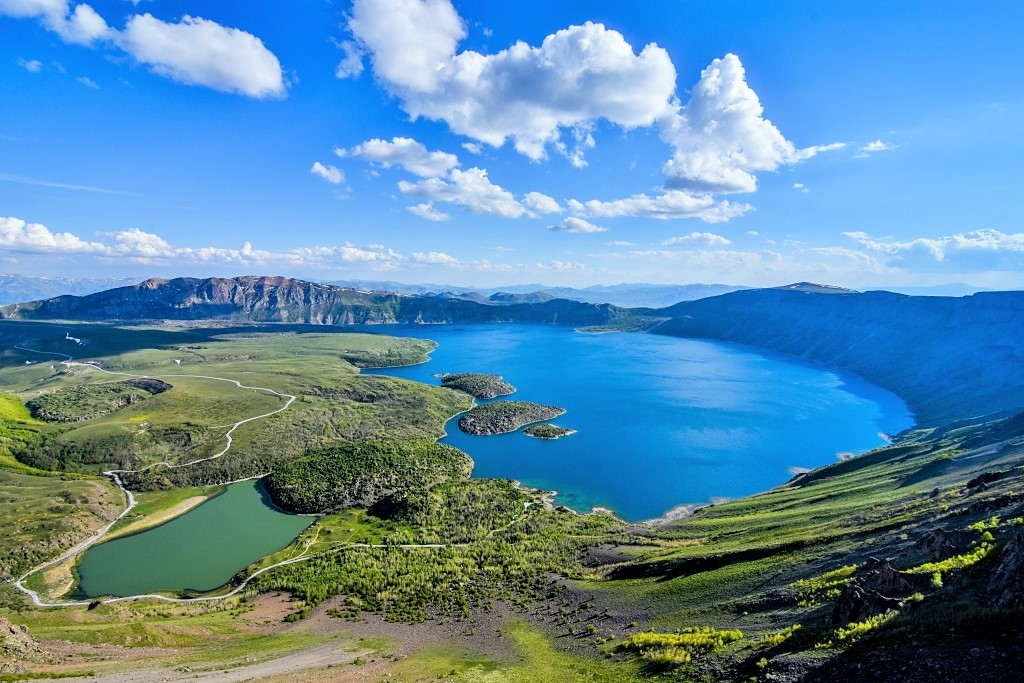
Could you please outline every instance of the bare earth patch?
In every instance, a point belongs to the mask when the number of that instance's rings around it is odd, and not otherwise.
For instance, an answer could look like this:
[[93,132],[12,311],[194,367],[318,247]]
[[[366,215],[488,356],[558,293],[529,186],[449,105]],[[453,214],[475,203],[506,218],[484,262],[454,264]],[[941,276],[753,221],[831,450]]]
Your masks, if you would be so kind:
[[194,496],[186,499],[174,506],[137,520],[108,535],[104,540],[110,540],[135,533],[158,526],[185,513],[210,499],[211,496]]

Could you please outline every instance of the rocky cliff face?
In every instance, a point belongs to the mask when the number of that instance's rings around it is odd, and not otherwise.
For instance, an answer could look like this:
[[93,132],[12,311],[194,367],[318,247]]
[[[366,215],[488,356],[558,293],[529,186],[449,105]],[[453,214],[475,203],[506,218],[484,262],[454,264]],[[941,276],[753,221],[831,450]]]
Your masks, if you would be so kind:
[[922,423],[938,423],[1024,408],[1024,292],[992,292],[957,298],[908,296],[884,292],[826,294],[782,289],[745,290],[708,299],[682,303],[647,313],[671,319],[652,330],[660,334],[731,341],[766,348],[851,371],[902,396],[909,403]]
[[556,299],[539,303],[515,303],[497,307],[454,297],[417,296],[365,291],[280,277],[180,278],[171,280],[151,279],[134,286],[119,288],[86,296],[63,296],[45,300],[0,307],[0,317],[7,319],[142,320],[183,320],[222,319],[255,322],[275,322],[337,325],[354,324],[485,322],[532,322],[583,325],[604,324],[628,313],[613,306]]

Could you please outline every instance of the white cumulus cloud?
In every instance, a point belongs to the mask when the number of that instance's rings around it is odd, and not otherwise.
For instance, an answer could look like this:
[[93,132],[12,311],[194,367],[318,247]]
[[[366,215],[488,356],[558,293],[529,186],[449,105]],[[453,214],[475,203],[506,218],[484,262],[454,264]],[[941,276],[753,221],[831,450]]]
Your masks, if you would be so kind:
[[731,243],[729,239],[717,234],[709,232],[692,232],[688,235],[673,237],[662,242],[663,246],[697,245],[716,247],[725,246]]
[[432,252],[417,252],[412,255],[412,260],[417,263],[425,263],[429,264],[453,266],[460,265],[460,261],[454,257],[446,253],[442,252],[430,251]]
[[1005,233],[992,229],[979,230],[932,238],[919,238],[904,241],[886,238],[874,238],[863,232],[844,232],[843,235],[852,239],[868,250],[898,257],[908,256],[916,252],[926,254],[937,262],[942,262],[953,256],[961,256],[971,254],[987,254],[1007,253],[1018,254],[1024,252],[1024,233]]
[[714,60],[702,73],[688,103],[661,120],[662,136],[675,150],[674,156],[663,166],[670,187],[712,192],[754,192],[757,186],[755,171],[775,171],[779,166],[803,161],[819,153],[844,148],[844,142],[798,149],[785,137],[771,121],[763,117],[763,107],[757,95],[747,84],[744,67],[737,55],[727,54],[724,58]]
[[652,43],[636,53],[621,34],[595,22],[566,28],[546,37],[538,47],[519,42],[497,53],[485,54],[471,50],[457,52],[458,43],[466,36],[465,24],[448,0],[355,0],[347,26],[355,40],[371,57],[375,76],[410,115],[445,122],[455,132],[496,147],[511,139],[516,150],[534,160],[544,158],[550,145],[582,165],[582,150],[592,142],[588,131],[574,136],[576,146],[570,151],[561,140],[562,131],[577,128],[586,131],[592,122],[603,119],[625,127],[648,126],[667,111],[675,86],[675,69],[666,51]]
[[111,37],[112,31],[105,21],[89,4],[78,4],[58,31],[67,42],[85,45],[89,45],[95,41]]
[[67,42],[89,46],[102,41],[117,46],[158,74],[188,85],[199,85],[225,92],[237,93],[257,98],[282,97],[286,94],[286,84],[279,61],[258,37],[239,29],[222,26],[214,21],[186,15],[177,23],[164,22],[148,13],[130,16],[123,31],[114,30],[89,4],[78,3],[71,10],[69,0],[0,0],[0,14],[17,18],[36,18],[48,29],[58,34]]
[[382,139],[374,139],[368,140],[350,149],[336,148],[335,152],[338,156],[345,157],[350,156],[361,160],[379,163],[386,167],[397,165],[409,172],[422,177],[442,176],[459,164],[458,158],[453,154],[440,151],[430,151],[421,143],[411,138],[394,137],[390,142]]
[[669,190],[664,193],[653,197],[645,194],[638,194],[627,198],[611,201],[591,200],[584,202],[573,199],[568,202],[570,210],[576,214],[602,218],[612,218],[625,216],[664,219],[698,218],[708,223],[721,223],[746,213],[754,208],[747,204],[733,203],[716,199],[708,194],[693,194],[680,190]]
[[68,0],[0,0],[0,15],[9,16],[15,18],[38,18],[51,30],[57,31],[64,22],[68,12]]
[[527,213],[527,209],[508,191],[490,181],[486,170],[474,167],[466,170],[452,169],[448,179],[438,177],[428,178],[414,183],[399,180],[398,187],[403,194],[415,197],[431,202],[443,202],[455,204],[474,213],[498,216],[506,218],[518,218]]
[[339,62],[335,70],[335,76],[342,79],[359,77],[365,68],[363,62],[364,52],[356,42],[352,41],[343,41],[339,46],[343,52],[343,57]]
[[317,161],[311,166],[310,172],[322,178],[328,182],[336,185],[344,182],[344,173],[337,168],[331,165],[325,165]]
[[30,223],[14,217],[0,217],[0,250],[31,253],[73,254],[77,253],[94,254],[103,253],[105,249],[103,244],[95,242],[86,242],[75,235],[67,232],[54,233],[40,223]]
[[41,71],[42,65],[40,61],[36,60],[27,60],[20,58],[18,60],[18,65],[27,71],[33,73],[37,73]]
[[67,42],[88,45],[97,40],[109,37],[111,30],[97,12],[88,4],[78,4],[71,10],[68,0],[0,0],[0,14],[16,18],[36,18],[48,29],[58,34]]
[[895,145],[891,143],[885,142],[880,139],[875,140],[863,145],[855,156],[857,158],[865,158],[876,153],[893,149]]
[[556,200],[549,196],[539,192],[532,191],[527,193],[523,198],[522,203],[525,206],[532,212],[537,214],[561,213],[563,210]]
[[280,252],[256,249],[248,242],[237,248],[206,246],[175,246],[160,236],[136,228],[98,235],[105,241],[87,241],[69,232],[54,232],[42,224],[30,223],[16,217],[0,217],[0,254],[15,253],[95,257],[102,260],[115,259],[144,264],[180,264],[229,263],[250,266],[263,266],[276,264],[296,266],[332,267],[347,264],[365,264],[376,268],[387,269],[405,260],[402,255],[387,247],[377,244],[359,246],[348,243],[329,246],[300,247]]
[[566,217],[559,223],[548,228],[549,230],[558,232],[581,233],[597,233],[606,232],[607,228],[596,225],[577,217]]
[[436,222],[448,221],[451,217],[446,213],[437,209],[431,203],[424,203],[406,207],[409,212],[423,219]]
[[881,139],[877,139],[877,140],[870,142],[861,148],[861,152],[877,152],[891,149],[894,145],[882,141]]
[[255,36],[239,29],[225,27],[213,21],[185,15],[179,23],[164,22],[147,13],[132,16],[116,40],[117,44],[138,61],[149,66],[155,73],[189,85],[202,85],[219,91],[238,93],[257,98],[282,97],[286,91],[282,69],[276,56]]

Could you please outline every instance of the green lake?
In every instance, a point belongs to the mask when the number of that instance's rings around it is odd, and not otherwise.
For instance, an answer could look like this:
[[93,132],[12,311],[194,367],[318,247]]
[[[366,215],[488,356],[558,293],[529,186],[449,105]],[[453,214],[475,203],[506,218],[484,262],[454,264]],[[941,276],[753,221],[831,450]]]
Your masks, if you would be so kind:
[[252,480],[229,485],[225,492],[159,527],[91,547],[83,556],[78,568],[79,580],[76,594],[82,597],[127,596],[158,592],[209,591],[225,584],[239,571],[254,562],[285,547],[313,522],[315,518],[285,514],[273,508],[260,482]]

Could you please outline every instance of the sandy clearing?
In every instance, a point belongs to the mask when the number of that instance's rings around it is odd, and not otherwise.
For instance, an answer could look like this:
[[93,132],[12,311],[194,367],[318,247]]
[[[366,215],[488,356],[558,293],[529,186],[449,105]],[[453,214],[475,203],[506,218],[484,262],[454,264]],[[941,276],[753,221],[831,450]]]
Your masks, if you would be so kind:
[[346,651],[338,641],[319,646],[297,653],[258,663],[225,670],[204,671],[190,670],[151,669],[61,679],[69,683],[172,683],[188,681],[207,683],[241,683],[245,681],[254,681],[279,676],[293,677],[300,672],[351,663],[358,657],[368,655],[370,651]]
[[210,499],[212,495],[201,495],[188,498],[173,507],[160,511],[137,520],[107,535],[103,540],[108,541],[158,526],[185,513]]

